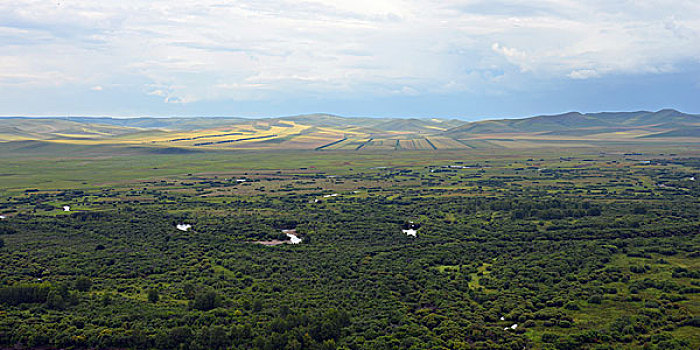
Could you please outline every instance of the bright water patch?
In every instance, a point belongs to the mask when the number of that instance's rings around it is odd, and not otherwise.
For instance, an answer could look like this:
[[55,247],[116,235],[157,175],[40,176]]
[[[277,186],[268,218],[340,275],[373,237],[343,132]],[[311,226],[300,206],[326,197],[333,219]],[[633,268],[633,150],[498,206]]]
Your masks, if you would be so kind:
[[402,232],[409,236],[417,237],[417,230],[413,229],[403,229]]
[[282,232],[286,234],[290,239],[289,243],[290,242],[292,244],[298,244],[302,242],[302,239],[297,236],[296,234],[296,230],[292,230],[294,229],[290,230],[282,230]]

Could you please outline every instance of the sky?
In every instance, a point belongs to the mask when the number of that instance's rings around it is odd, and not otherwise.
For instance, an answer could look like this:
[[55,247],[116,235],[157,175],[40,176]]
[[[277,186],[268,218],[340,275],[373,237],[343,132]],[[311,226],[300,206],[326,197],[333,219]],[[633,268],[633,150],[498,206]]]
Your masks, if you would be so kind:
[[700,0],[309,0],[305,1],[147,0],[1,0],[0,5],[0,115],[189,116],[279,116],[320,112],[351,116],[402,117],[454,117],[471,120],[499,117],[518,117],[574,111],[588,112],[674,109],[700,114]]

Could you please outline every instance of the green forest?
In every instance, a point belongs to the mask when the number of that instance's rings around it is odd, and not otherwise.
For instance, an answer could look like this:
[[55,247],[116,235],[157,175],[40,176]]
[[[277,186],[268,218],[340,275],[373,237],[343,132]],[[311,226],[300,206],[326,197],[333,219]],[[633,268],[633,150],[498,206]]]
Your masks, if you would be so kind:
[[[173,163],[177,154],[139,158],[139,177],[54,186],[16,180],[0,188],[0,349],[571,349],[700,349],[700,186],[697,181],[700,158],[691,152],[604,153],[587,149],[526,155],[453,153],[439,156],[404,154],[383,165],[386,154],[299,153],[277,163],[218,155],[217,163],[162,175],[157,169]],[[64,177],[80,177],[103,164],[86,160],[65,163]],[[7,160],[8,168],[34,164]]]

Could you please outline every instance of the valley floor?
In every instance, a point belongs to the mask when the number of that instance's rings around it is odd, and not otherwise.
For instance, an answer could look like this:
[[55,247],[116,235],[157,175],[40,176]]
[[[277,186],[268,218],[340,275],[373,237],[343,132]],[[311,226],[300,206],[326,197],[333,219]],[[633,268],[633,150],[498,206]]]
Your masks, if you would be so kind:
[[[334,151],[151,153],[125,148],[45,148],[0,155],[0,348],[311,349],[697,349],[700,345],[700,284],[700,151],[692,147],[649,146],[629,148],[552,148],[383,152],[346,152]],[[262,245],[253,243],[290,241],[292,233],[301,240],[295,244]],[[408,226],[416,236],[404,233]]]

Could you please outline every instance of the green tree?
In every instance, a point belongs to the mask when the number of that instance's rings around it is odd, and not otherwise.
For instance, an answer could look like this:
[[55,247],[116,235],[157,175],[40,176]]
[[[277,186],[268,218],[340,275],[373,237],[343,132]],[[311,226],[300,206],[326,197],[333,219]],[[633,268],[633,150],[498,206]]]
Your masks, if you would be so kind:
[[100,300],[100,303],[104,306],[106,306],[112,304],[112,297],[110,293],[106,293],[104,294],[103,294]]
[[63,298],[59,292],[55,291],[51,291],[48,296],[46,302],[47,307],[51,309],[63,309],[65,306],[65,302]]
[[197,294],[191,306],[196,309],[205,311],[213,309],[220,306],[221,302],[220,297],[216,292],[212,291],[208,291]]
[[601,304],[603,299],[602,295],[598,294],[594,294],[596,295],[592,295],[588,300],[589,303],[594,304]]
[[149,290],[148,293],[147,297],[149,302],[153,303],[157,303],[158,302],[160,297],[159,294],[158,290],[154,288]]
[[75,281],[74,288],[79,291],[84,292],[85,292],[89,291],[92,285],[92,282],[88,277],[82,276]]
[[196,295],[196,288],[193,284],[189,283],[187,283],[182,286],[183,293],[187,299],[194,299]]
[[10,227],[4,225],[0,225],[0,235],[7,235],[16,234],[17,232],[18,231]]
[[181,344],[187,344],[191,341],[193,337],[193,333],[191,329],[187,327],[177,327],[171,329],[168,333],[168,337],[173,343],[178,345]]
[[225,329],[221,326],[214,326],[210,328],[209,337],[209,345],[214,349],[223,349],[228,345],[230,341],[227,333]]

